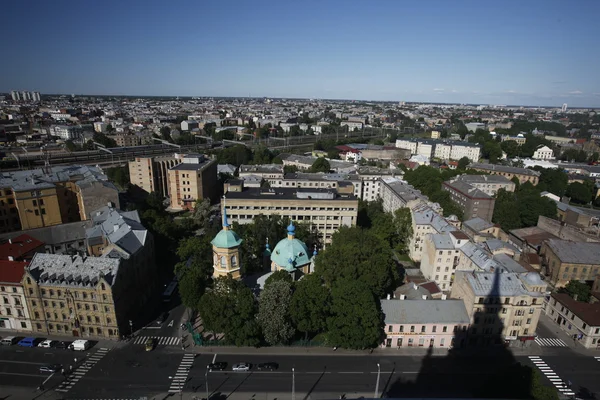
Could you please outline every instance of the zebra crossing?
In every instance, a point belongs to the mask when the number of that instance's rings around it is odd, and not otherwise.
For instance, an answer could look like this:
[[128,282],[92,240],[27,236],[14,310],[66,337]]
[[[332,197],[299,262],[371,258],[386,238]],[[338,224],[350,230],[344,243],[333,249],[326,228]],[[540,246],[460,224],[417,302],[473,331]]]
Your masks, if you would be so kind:
[[537,344],[542,347],[567,347],[567,345],[563,340],[555,338],[539,338],[539,337],[535,339],[536,344]]
[[566,396],[574,396],[575,394],[562,380],[539,356],[529,356],[530,361],[537,367],[556,388],[562,394]]
[[600,363],[600,357],[598,356],[593,357],[597,360],[595,361],[599,361]]
[[54,391],[61,392],[66,392],[70,390],[93,366],[105,356],[109,350],[108,348],[101,348],[86,358],[82,358],[79,363],[68,377],[62,382],[58,386]]
[[171,345],[175,346],[181,344],[181,337],[154,336],[137,336],[133,342],[135,344],[145,344],[146,340],[150,339],[154,339],[157,345]]
[[195,354],[185,354],[183,357],[174,377],[172,378],[171,385],[167,393],[177,393],[183,390],[185,384],[191,368],[194,362]]

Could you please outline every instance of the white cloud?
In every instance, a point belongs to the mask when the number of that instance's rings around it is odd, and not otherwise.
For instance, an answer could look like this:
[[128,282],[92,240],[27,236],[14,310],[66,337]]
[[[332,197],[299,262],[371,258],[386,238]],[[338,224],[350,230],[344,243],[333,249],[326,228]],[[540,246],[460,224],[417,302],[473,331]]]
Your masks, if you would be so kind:
[[442,88],[434,88],[433,91],[436,92],[443,92],[446,90]]
[[574,95],[578,95],[583,94],[583,92],[579,90],[573,90],[575,91],[570,91],[569,94]]
[[454,93],[458,93],[459,92],[455,89],[451,89],[453,90],[450,92]]
[[512,90],[508,90],[507,93],[516,93],[516,91],[511,89]]

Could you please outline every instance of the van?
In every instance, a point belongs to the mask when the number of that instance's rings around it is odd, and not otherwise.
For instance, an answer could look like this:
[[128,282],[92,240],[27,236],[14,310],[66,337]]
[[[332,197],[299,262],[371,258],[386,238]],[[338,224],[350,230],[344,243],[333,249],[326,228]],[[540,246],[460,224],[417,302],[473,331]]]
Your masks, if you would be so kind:
[[27,337],[25,338],[24,338],[18,342],[18,346],[25,347],[36,347],[36,341],[37,339],[33,337]]
[[0,344],[3,345],[14,345],[17,341],[17,337],[12,336],[8,336],[1,340]]
[[75,340],[69,347],[70,350],[79,351],[83,351],[87,350],[90,346],[90,342],[87,340]]

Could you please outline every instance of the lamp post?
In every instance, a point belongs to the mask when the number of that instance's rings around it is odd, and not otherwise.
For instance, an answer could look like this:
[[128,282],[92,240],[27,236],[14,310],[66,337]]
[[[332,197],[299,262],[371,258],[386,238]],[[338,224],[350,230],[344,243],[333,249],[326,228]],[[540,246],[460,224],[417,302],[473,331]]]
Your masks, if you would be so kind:
[[206,395],[206,399],[209,400],[209,395],[208,378],[208,374],[209,370],[208,365],[206,371],[205,375],[205,379]]
[[292,400],[295,400],[295,368],[292,368]]
[[379,398],[379,390],[380,372],[380,365],[381,364],[377,363],[378,373],[377,372],[377,377],[376,386],[374,394],[374,398]]
[[132,320],[129,320],[130,330],[130,336],[134,337],[133,336],[133,324]]

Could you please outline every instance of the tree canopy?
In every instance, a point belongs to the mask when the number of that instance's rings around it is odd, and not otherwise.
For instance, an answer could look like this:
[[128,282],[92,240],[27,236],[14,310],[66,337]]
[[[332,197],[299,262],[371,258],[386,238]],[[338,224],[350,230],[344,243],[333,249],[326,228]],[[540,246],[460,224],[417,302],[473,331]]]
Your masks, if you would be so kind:
[[593,186],[594,185],[587,185],[584,183],[577,182],[573,182],[567,186],[566,191],[566,196],[570,198],[572,202],[580,204],[588,204],[593,200],[595,192]]
[[292,295],[291,283],[283,280],[278,280],[266,286],[262,292],[259,299],[259,309],[257,318],[262,329],[266,342],[272,345],[285,344],[289,342],[293,337],[295,333],[294,325],[292,325],[290,313],[290,306]]
[[556,203],[545,197],[541,197],[537,188],[533,186],[529,181],[519,186],[519,187],[514,193],[501,189],[497,192],[492,222],[497,223],[506,231],[519,228],[532,226],[536,225],[540,215],[552,218],[556,218]]
[[342,227],[333,235],[331,244],[317,256],[315,272],[324,279],[326,284],[333,285],[336,281],[346,279],[363,281],[377,296],[383,296],[395,289],[399,277],[389,244],[371,232],[357,227]]
[[290,315],[292,320],[298,331],[305,333],[305,335],[319,333],[326,329],[331,299],[329,290],[323,283],[320,277],[314,274],[304,276],[304,278],[296,283],[296,288],[292,296],[290,310]]
[[572,280],[567,283],[567,285],[559,290],[559,291],[563,293],[567,293],[569,296],[578,301],[585,302],[589,302],[591,295],[591,290],[590,286],[583,282],[581,282],[576,280]]
[[328,160],[322,157],[320,157],[315,160],[310,169],[310,172],[317,173],[317,172],[321,172],[328,173],[331,169],[330,164]]

